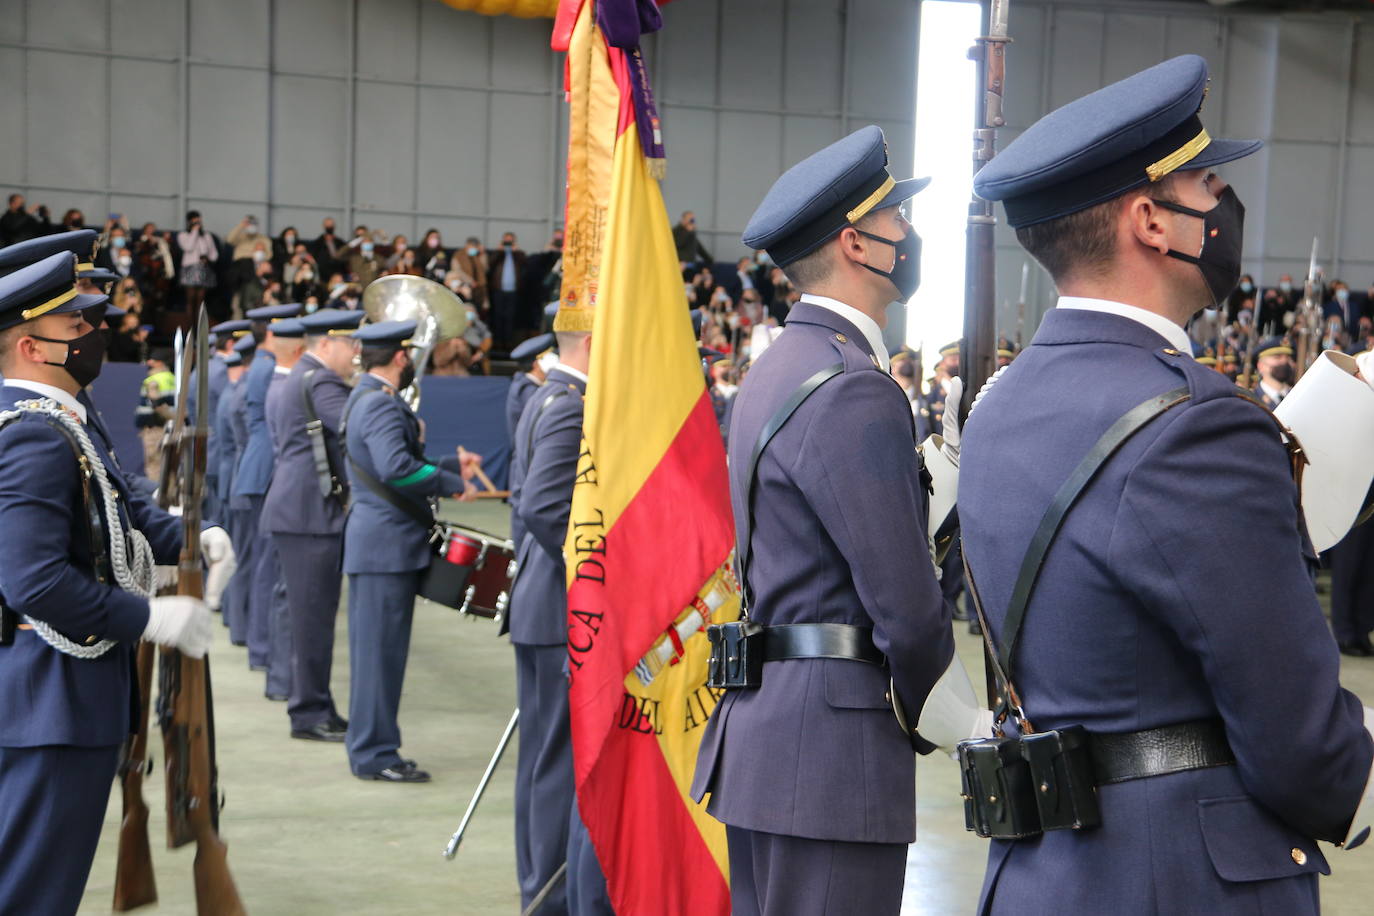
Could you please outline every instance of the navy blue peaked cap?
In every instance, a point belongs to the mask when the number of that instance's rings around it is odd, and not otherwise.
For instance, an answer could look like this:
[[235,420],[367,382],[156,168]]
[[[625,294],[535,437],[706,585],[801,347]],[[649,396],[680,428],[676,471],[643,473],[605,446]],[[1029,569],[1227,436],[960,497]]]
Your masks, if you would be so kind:
[[394,320],[364,325],[351,336],[365,347],[395,348],[400,346],[414,336],[418,323],[414,320]]
[[275,321],[297,317],[303,312],[303,306],[298,303],[286,303],[275,305],[265,306],[249,310],[245,313],[247,318],[253,321]]
[[333,334],[347,336],[357,329],[365,316],[365,312],[361,310],[329,309],[322,309],[298,319],[304,328],[306,334],[315,335]]
[[46,315],[69,313],[104,306],[109,300],[104,294],[78,294],[75,285],[77,278],[77,258],[69,251],[64,250],[48,256],[37,262],[18,269],[0,279],[0,331]]
[[274,337],[287,338],[303,338],[306,333],[306,329],[300,318],[285,318],[274,321],[269,328]]
[[255,351],[257,347],[257,341],[251,334],[238,339],[234,345],[233,351],[240,354],[247,354]]
[[552,333],[546,333],[527,339],[511,350],[510,357],[515,363],[531,361],[544,352],[556,346],[556,336]]
[[209,329],[221,339],[231,336],[238,338],[248,333],[251,328],[252,322],[246,319],[238,319],[220,322]]
[[1257,346],[1256,357],[1279,355],[1294,355],[1294,351],[1285,338],[1276,336],[1261,340]]
[[929,177],[896,181],[888,171],[887,149],[882,130],[871,124],[828,146],[787,170],[773,185],[749,221],[741,240],[752,249],[765,249],[778,267],[787,265],[807,255],[870,212],[901,203],[922,190],[930,181]]
[[231,368],[242,364],[243,358],[241,354],[235,351],[227,354],[222,357],[225,366]]
[[1055,110],[1032,125],[980,171],[974,179],[974,191],[986,200],[1003,201],[1010,226],[1018,228],[1066,216],[1160,179],[1174,171],[1208,168],[1246,156],[1263,146],[1260,140],[1211,139],[1199,117],[1208,84],[1208,66],[1201,56],[1183,54],[1092,93]]
[[69,252],[77,256],[77,270],[79,278],[95,282],[109,282],[118,278],[117,274],[94,265],[94,258],[98,242],[98,233],[89,229],[80,229],[40,237],[13,244],[0,250],[0,276],[4,276],[21,268],[38,262],[56,253]]

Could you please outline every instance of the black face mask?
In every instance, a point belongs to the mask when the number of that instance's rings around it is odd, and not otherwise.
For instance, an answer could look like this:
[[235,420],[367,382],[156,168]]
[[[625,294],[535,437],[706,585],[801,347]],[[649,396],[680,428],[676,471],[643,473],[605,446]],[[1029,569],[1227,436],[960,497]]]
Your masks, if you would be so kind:
[[1220,305],[1236,289],[1241,273],[1241,258],[1245,207],[1229,186],[1219,198],[1217,206],[1207,211],[1200,211],[1167,201],[1153,200],[1158,205],[1169,210],[1202,219],[1204,223],[1203,248],[1197,257],[1172,249],[1168,250],[1167,255],[1197,265],[1202,274],[1215,304]]
[[1295,371],[1294,366],[1287,364],[1280,364],[1273,367],[1270,374],[1275,381],[1284,385],[1290,385],[1294,382]]
[[399,381],[399,390],[406,390],[415,382],[416,374],[416,368],[413,361],[408,361],[405,367],[402,369]]
[[56,339],[30,334],[34,339],[46,342],[67,345],[67,355],[64,361],[59,363],[45,361],[46,365],[64,368],[80,387],[85,388],[98,377],[101,370],[106,347],[105,336],[98,327],[86,334],[70,339]]
[[905,302],[918,289],[920,282],[920,269],[921,239],[913,230],[897,241],[856,229],[864,237],[893,246],[896,252],[893,268],[889,271],[883,271],[866,264],[861,265],[869,270],[888,279],[896,288],[898,293],[897,301]]

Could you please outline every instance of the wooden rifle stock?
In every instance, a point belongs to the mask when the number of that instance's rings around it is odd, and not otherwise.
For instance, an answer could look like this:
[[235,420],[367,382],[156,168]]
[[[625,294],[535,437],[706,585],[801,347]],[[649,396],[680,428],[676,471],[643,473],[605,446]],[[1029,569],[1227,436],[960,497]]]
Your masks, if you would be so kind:
[[154,660],[153,645],[147,642],[140,642],[137,653],[137,670],[140,704],[138,730],[125,741],[119,772],[122,787],[123,813],[119,838],[113,905],[114,911],[123,912],[156,902],[158,898],[151,856],[147,825],[149,810],[143,796],[143,781],[148,770],[147,761],[148,720]]
[[[215,755],[209,658],[193,659],[174,649],[162,649],[162,693],[159,702],[163,733],[167,789],[168,843],[173,848],[195,841],[197,850],[193,866],[199,916],[238,916],[245,912],[227,864],[227,848],[218,834],[219,796]],[[179,562],[177,595],[204,599],[200,538],[201,504],[206,465],[208,375],[208,323],[202,307],[192,360],[203,368],[198,372],[196,425],[193,430],[184,427],[185,398],[178,405],[178,429],[180,433],[180,488],[183,506],[184,540]]]

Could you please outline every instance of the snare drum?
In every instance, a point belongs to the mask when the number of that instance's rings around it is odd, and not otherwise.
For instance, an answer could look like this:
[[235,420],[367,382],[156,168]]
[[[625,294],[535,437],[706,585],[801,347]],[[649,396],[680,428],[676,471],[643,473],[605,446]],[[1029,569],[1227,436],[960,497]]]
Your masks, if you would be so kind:
[[439,545],[439,553],[422,580],[420,595],[434,601],[456,609],[461,613],[500,621],[507,609],[514,568],[514,548],[512,542],[479,530],[455,525],[445,526],[443,542]]

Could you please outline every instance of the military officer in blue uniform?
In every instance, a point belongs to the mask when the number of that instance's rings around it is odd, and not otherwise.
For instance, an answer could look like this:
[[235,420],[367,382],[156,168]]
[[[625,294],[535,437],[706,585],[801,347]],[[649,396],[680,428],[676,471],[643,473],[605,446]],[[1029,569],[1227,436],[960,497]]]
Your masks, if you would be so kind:
[[[104,303],[104,296],[78,293],[75,256],[63,250],[0,279],[0,402],[9,413],[0,429],[0,529],[7,533],[0,551],[0,694],[10,698],[0,719],[0,913],[75,913],[95,853],[121,743],[130,731],[137,687],[132,675],[135,643],[141,638],[203,657],[212,639],[212,616],[203,603],[188,597],[153,598],[152,563],[175,563],[182,541],[182,523],[127,487],[101,437],[88,435],[89,414],[76,395],[99,374],[104,350],[102,332],[84,316]],[[99,471],[88,487],[101,515],[114,508],[119,531],[89,528],[80,466],[92,458]],[[205,539],[228,542],[221,530]]]
[[[306,349],[282,384],[268,395],[268,420],[275,448],[274,470],[259,525],[272,536],[285,580],[291,636],[291,692],[287,710],[293,735],[342,742],[347,724],[338,714],[330,688],[336,616],[340,600],[342,545],[347,500],[346,475],[338,442],[343,410],[351,392],[346,379],[352,376],[357,344],[350,336],[365,315],[361,310],[324,309],[297,319],[304,329]],[[323,467],[316,449],[322,447]]]
[[[972,593],[980,596],[993,643],[1002,647],[1013,597],[1024,612],[1009,671],[1025,716],[1040,734],[1077,725],[1086,729],[1102,826],[992,842],[980,913],[1317,913],[1317,876],[1329,870],[1317,840],[1359,845],[1368,834],[1373,713],[1339,685],[1339,657],[1312,588],[1308,565],[1315,561],[1302,521],[1289,451],[1271,412],[1190,355],[1185,323],[1201,309],[1220,307],[1240,277],[1244,207],[1215,168],[1259,150],[1260,141],[1212,139],[1199,118],[1208,82],[1206,61],[1186,54],[1067,104],[1027,129],[975,177],[976,193],[1002,202],[1020,243],[1050,272],[1060,296],[1028,346],[971,412],[962,435],[958,505]],[[1137,424],[1137,407],[1153,418],[1113,452],[1091,453],[1110,429]],[[1074,503],[1060,495],[1075,468],[1107,455]],[[1032,537],[1068,507],[1044,554],[1032,550]],[[1038,568],[1033,590],[1019,571]]]
[[[516,662],[517,703],[521,713],[515,787],[516,868],[523,906],[527,906],[568,858],[571,813],[574,806],[574,782],[566,668],[567,606],[563,549],[581,440],[593,313],[588,308],[559,308],[553,321],[560,359],[528,402],[516,428],[510,476],[513,538],[516,546],[518,574],[513,586],[507,622]],[[553,913],[568,912],[568,885],[556,886],[543,906]]]
[[260,529],[259,522],[272,471],[273,449],[266,418],[266,401],[277,367],[277,338],[272,325],[292,319],[301,313],[299,304],[282,304],[250,310],[246,315],[254,324],[252,334],[260,343],[243,382],[244,437],[238,440],[241,451],[231,492],[230,509],[240,511],[235,527],[235,534],[252,558],[247,581],[248,654],[250,667],[268,672],[266,694],[284,699],[289,693],[289,656],[272,659],[272,619],[285,617],[285,587],[281,582],[277,559],[269,537]]
[[920,242],[901,210],[929,179],[896,180],[889,174],[883,131],[869,125],[798,163],[777,180],[749,222],[742,241],[751,248],[764,249],[803,295],[788,313],[787,329],[755,362],[736,396],[728,442],[731,494],[749,619],[764,628],[760,684],[726,690],[703,735],[692,791],[697,800],[709,793],[708,811],[727,826],[733,911],[737,914],[896,913],[900,910],[908,844],[916,840],[913,747],[926,752],[941,742],[903,727],[891,706],[893,691],[904,710],[919,711],[948,671],[968,682],[955,660],[951,623],[926,546],[927,497],[909,400],[891,375],[881,332],[889,303],[907,299],[918,286]]
[[517,345],[510,353],[510,358],[517,363],[519,370],[512,379],[505,405],[506,427],[513,445],[516,430],[525,405],[536,390],[543,384],[546,377],[545,357],[553,352],[556,341],[552,332],[535,336]]
[[358,778],[401,783],[428,782],[431,776],[412,759],[400,757],[401,736],[397,719],[408,653],[413,612],[421,576],[433,556],[429,530],[416,516],[433,517],[428,500],[434,497],[472,498],[476,491],[469,481],[480,461],[461,450],[458,457],[435,462],[424,455],[421,422],[399,394],[415,382],[415,367],[404,344],[415,334],[415,320],[367,324],[353,335],[360,346],[361,375],[346,405],[343,422],[352,504],[344,526],[343,572],[348,575],[350,698],[346,746],[352,771]]
[[231,643],[240,646],[247,646],[249,623],[248,605],[255,567],[256,516],[251,508],[235,508],[231,500],[237,467],[248,438],[245,399],[245,379],[258,345],[252,332],[236,340],[231,356],[239,358],[238,372],[230,371],[230,383],[221,399],[221,406],[216,413],[215,435],[220,439],[218,454],[220,465],[218,483],[221,509],[228,521],[238,559],[238,566],[226,590],[224,608],[224,620],[230,631]]
[[1259,377],[1253,391],[1269,410],[1275,409],[1287,394],[1296,380],[1296,368],[1293,348],[1282,337],[1271,337],[1261,342],[1257,349],[1255,367]]
[[[222,440],[215,433],[218,427],[218,408],[228,384],[227,359],[237,341],[250,333],[251,322],[245,318],[220,323],[211,328],[213,349],[210,359],[208,410],[209,414],[208,420],[211,433],[207,454],[207,464],[204,513],[207,517],[221,519],[227,518],[227,507],[221,505],[219,480]],[[193,369],[190,391],[196,390],[194,380],[197,369]],[[188,416],[194,412],[188,404]]]

